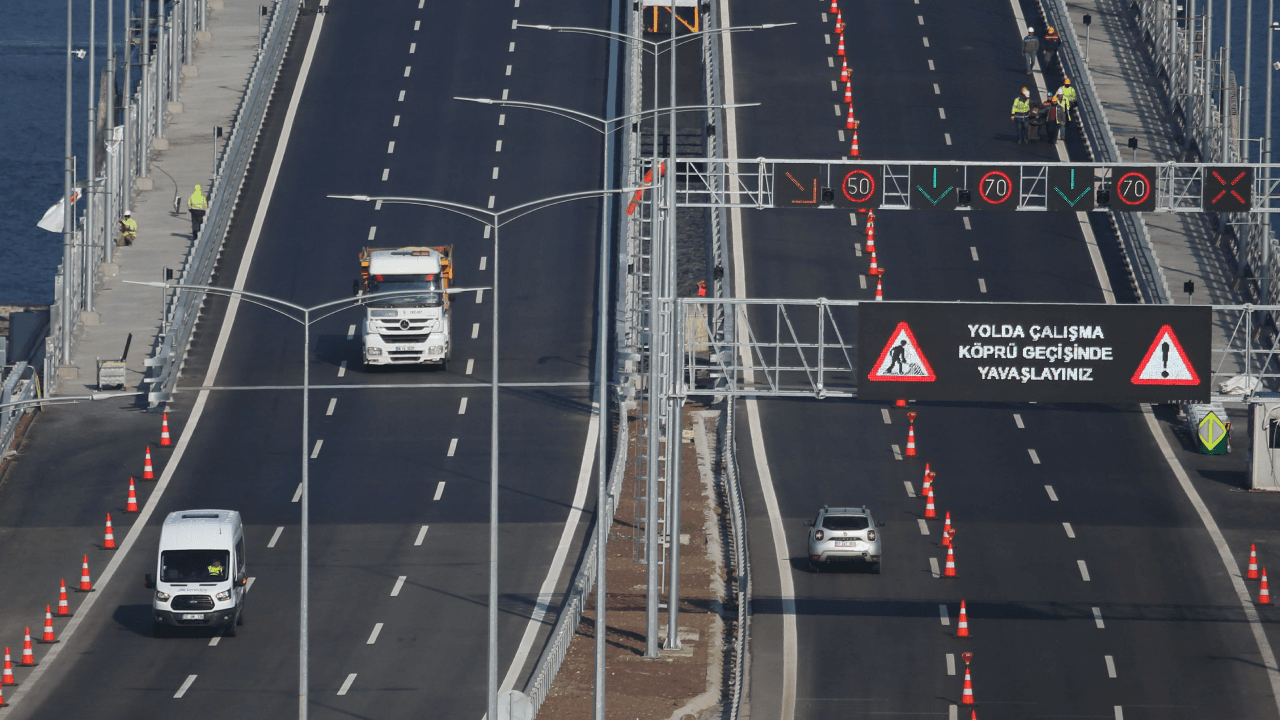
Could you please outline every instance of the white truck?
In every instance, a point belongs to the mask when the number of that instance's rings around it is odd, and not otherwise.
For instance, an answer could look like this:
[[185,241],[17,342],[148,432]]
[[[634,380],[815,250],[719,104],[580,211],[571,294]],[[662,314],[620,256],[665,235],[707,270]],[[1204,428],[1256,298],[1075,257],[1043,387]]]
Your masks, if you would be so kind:
[[434,364],[444,369],[451,355],[450,303],[448,292],[453,273],[452,246],[412,246],[400,248],[366,248],[360,253],[361,276],[355,283],[355,293],[361,295],[399,291],[412,291],[405,295],[369,299],[366,304],[366,315],[363,326],[363,357],[365,365]]

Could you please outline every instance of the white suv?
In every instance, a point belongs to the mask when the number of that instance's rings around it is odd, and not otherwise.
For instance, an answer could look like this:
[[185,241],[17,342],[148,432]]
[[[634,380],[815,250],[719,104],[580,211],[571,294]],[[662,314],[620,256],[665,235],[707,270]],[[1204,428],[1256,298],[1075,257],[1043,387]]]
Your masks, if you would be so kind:
[[808,566],[811,571],[818,572],[822,564],[835,561],[870,562],[872,572],[879,575],[881,567],[881,535],[876,528],[885,526],[883,522],[876,523],[867,508],[832,508],[824,506],[815,520],[805,522],[811,528],[808,540]]

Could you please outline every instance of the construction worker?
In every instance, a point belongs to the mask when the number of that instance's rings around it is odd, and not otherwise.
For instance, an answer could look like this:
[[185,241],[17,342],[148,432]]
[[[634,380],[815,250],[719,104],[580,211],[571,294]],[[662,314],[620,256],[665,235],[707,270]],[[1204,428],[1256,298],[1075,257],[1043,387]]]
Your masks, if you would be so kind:
[[699,297],[705,297],[707,294],[707,284],[705,280],[699,280],[697,288],[697,293]]
[[1062,120],[1062,109],[1058,103],[1058,96],[1050,96],[1048,103],[1046,116],[1044,124],[1047,142],[1052,143],[1056,143],[1058,139],[1059,131]]
[[[1065,78],[1062,85],[1055,93],[1062,111],[1062,116],[1061,125],[1066,126],[1074,119],[1072,113],[1077,97],[1077,92],[1071,83],[1070,78]],[[1065,139],[1065,129],[1064,131],[1064,141]]]
[[1032,100],[1030,104],[1030,111],[1028,117],[1028,138],[1029,142],[1039,142],[1041,138],[1041,130],[1045,122],[1047,114],[1047,106],[1043,104],[1038,100]]
[[131,246],[136,238],[137,228],[137,223],[131,216],[131,212],[126,210],[122,218],[119,223],[120,240],[118,245]]
[[1034,33],[1034,28],[1029,27],[1026,35],[1022,41],[1022,49],[1026,64],[1026,73],[1031,74],[1034,70],[1035,59],[1039,49],[1039,42]]
[[1046,70],[1052,69],[1056,56],[1061,44],[1060,36],[1056,32],[1055,28],[1049,27],[1040,41],[1040,47],[1043,54],[1041,69]]
[[1015,122],[1018,144],[1024,144],[1028,142],[1028,122],[1030,111],[1030,94],[1028,88],[1022,87],[1020,96],[1017,96],[1013,102],[1011,113],[1011,120]]
[[194,190],[188,201],[188,208],[191,218],[193,240],[197,238],[208,208],[208,204],[202,193],[201,186],[198,184],[194,186]]

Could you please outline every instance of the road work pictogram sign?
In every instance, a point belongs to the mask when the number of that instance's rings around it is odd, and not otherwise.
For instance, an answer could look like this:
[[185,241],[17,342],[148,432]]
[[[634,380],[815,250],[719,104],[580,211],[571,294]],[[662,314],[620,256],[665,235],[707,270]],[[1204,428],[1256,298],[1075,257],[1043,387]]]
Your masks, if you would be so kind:
[[1183,349],[1175,333],[1169,325],[1164,325],[1160,329],[1142,361],[1133,375],[1132,383],[1142,385],[1199,385],[1199,377]]
[[918,382],[933,382],[937,378],[907,323],[899,322],[884,347],[868,378],[875,381]]
[[861,400],[891,400],[907,396],[922,401],[1117,403],[1203,403],[1209,400],[1211,376],[1211,306],[918,302],[888,302],[858,304],[857,397]]

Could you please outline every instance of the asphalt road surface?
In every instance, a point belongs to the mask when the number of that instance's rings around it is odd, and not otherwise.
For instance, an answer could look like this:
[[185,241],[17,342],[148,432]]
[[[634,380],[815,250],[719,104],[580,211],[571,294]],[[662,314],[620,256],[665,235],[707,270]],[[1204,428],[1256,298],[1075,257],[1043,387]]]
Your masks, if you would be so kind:
[[[330,4],[291,126],[285,119],[319,15],[302,15],[215,284],[231,286],[252,246],[244,289],[308,305],[349,296],[361,247],[453,244],[457,287],[494,285],[495,242],[481,224],[437,209],[325,199],[328,193],[431,197],[493,209],[601,186],[600,135],[551,115],[454,101],[453,96],[521,98],[605,115],[606,43],[597,39],[515,29],[515,21],[609,27],[609,5],[575,1],[522,8],[517,0],[474,3]],[[368,373],[361,366],[358,309],[315,323],[310,351],[311,383],[341,387],[312,391],[310,408],[310,717],[479,717],[485,712],[490,396],[487,387],[360,389],[371,384],[488,383],[490,376],[493,293],[454,296],[454,355],[446,372],[417,368]],[[129,718],[212,712],[239,718],[281,718],[296,714],[298,675],[300,393],[296,390],[183,392],[169,410],[178,447],[154,453],[164,491],[147,526],[53,662],[18,673],[15,716]],[[590,513],[573,512],[590,503],[592,358],[599,203],[585,200],[532,215],[502,229],[500,378],[505,382],[579,384],[563,388],[515,388],[501,392],[501,680],[522,648],[510,681],[521,689],[545,638],[547,626],[521,646],[549,571],[557,594],[575,565]],[[112,555],[100,550],[103,513],[112,511],[118,543],[129,533],[135,518],[122,512],[128,475],[140,475],[142,446],[157,439],[159,418],[107,406],[76,415],[54,409],[36,424],[0,495],[0,521],[13,552],[4,560],[7,576],[23,580],[4,589],[4,629],[18,659],[23,624],[39,627],[45,602],[55,603],[58,577],[77,582],[81,555],[88,551],[96,580]],[[170,510],[203,507],[238,509],[245,517],[250,585],[243,626],[235,639],[200,630],[154,639],[144,573],[153,571],[159,523]],[[216,363],[216,386],[300,385],[303,349],[300,325],[243,303],[223,348],[218,341],[228,303],[208,302],[180,386],[198,387]],[[270,163],[287,130],[288,143],[277,174]],[[139,481],[144,503],[156,485]],[[263,195],[274,194],[256,226]]]
[[[949,715],[961,700],[965,652],[970,652],[978,717],[1274,718],[1277,706],[1252,631],[1214,545],[1136,407],[916,403],[919,457],[898,459],[907,438],[906,411],[878,403],[834,400],[763,400],[758,403],[768,475],[740,417],[756,592],[751,696],[753,716],[795,718]],[[895,3],[841,2],[863,158],[1056,161],[1047,144],[1016,145],[1008,111],[1013,98],[1032,78],[1023,74],[1015,12],[1006,0],[959,4],[921,0]],[[1124,302],[1124,282],[1105,228],[1093,223],[1104,263],[1095,266],[1073,213],[886,212],[877,215],[876,236],[887,299],[1037,302],[1103,302],[1099,272],[1106,273]],[[738,114],[739,157],[838,158],[849,152],[842,114],[833,111],[843,95],[829,0],[782,5],[750,0],[732,5],[732,25],[794,21],[797,27],[733,36],[735,101],[765,104]],[[866,240],[844,211],[781,210],[744,213],[745,296],[872,299],[876,279],[865,277],[869,259],[854,248]],[[822,505],[867,505],[885,523],[883,574],[855,569],[814,574],[805,571],[806,526]],[[957,579],[936,578],[942,512],[955,521]],[[924,521],[921,483],[926,461],[935,469],[939,520]],[[954,637],[960,600],[966,600],[971,638]],[[786,547],[775,545],[769,505],[772,492]],[[795,657],[787,657],[783,626],[795,618]],[[1086,157],[1075,139],[1068,146],[1074,158]],[[793,705],[786,678],[795,677]]]

